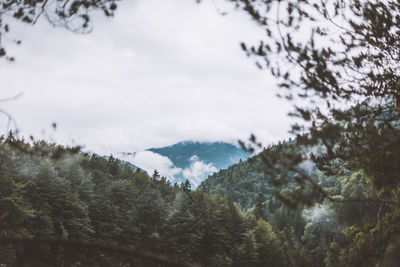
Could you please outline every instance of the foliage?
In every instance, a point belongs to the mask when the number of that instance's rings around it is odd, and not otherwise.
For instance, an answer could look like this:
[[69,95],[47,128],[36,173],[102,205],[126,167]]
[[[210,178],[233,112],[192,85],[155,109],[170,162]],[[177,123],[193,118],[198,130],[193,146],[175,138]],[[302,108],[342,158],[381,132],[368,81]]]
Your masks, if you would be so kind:
[[[357,266],[389,264],[390,260],[383,251],[397,251],[397,242],[389,241],[400,235],[397,229],[399,225],[395,214],[399,213],[400,137],[399,117],[400,91],[399,61],[400,57],[400,2],[395,0],[379,1],[357,0],[312,1],[298,0],[279,1],[231,0],[239,8],[244,10],[266,33],[262,41],[255,45],[242,44],[243,51],[256,60],[256,64],[262,69],[268,69],[279,82],[282,96],[295,102],[292,115],[303,120],[292,127],[292,132],[297,135],[296,142],[268,150],[263,156],[265,172],[272,177],[271,184],[278,188],[276,197],[291,208],[300,208],[304,205],[311,206],[323,199],[336,203],[363,203],[359,214],[364,221],[352,221],[360,226],[351,229],[353,239],[343,253],[346,264]],[[363,177],[363,191],[350,193],[358,196],[337,196],[323,187],[324,176],[339,178],[343,169],[360,172]],[[319,171],[310,173],[303,169],[311,162]],[[298,185],[294,190],[281,190],[292,182]],[[354,180],[345,186],[349,188]],[[368,211],[368,205],[373,209]]]
[[[259,156],[219,174],[202,186],[203,191],[227,195],[247,210],[251,210],[258,192],[267,200],[268,217],[273,225],[241,215],[231,203],[219,197],[211,197],[202,192],[191,192],[188,185],[171,187],[165,179],[151,179],[143,173],[133,171],[112,159],[106,160],[94,155],[80,155],[79,164],[68,169],[64,158],[24,156],[3,146],[1,153],[1,212],[2,234],[17,233],[65,238],[96,238],[120,244],[152,248],[182,260],[213,265],[243,265],[246,260],[253,266],[271,260],[270,264],[286,264],[265,255],[280,255],[280,245],[292,256],[289,261],[307,256],[312,259],[313,265],[396,266],[399,251],[400,175],[400,129],[399,125],[400,77],[399,68],[400,2],[395,0],[379,1],[355,0],[314,1],[300,0],[277,1],[245,0],[230,0],[250,16],[266,33],[264,40],[255,45],[242,44],[243,50],[256,60],[257,67],[268,69],[279,81],[283,97],[295,101],[293,116],[299,117],[304,122],[293,125],[292,132],[297,135],[296,140],[268,148]],[[101,8],[108,17],[116,9],[115,1],[5,1],[2,5],[0,34],[9,32],[9,23],[5,20],[10,17],[26,23],[35,23],[42,14],[54,25],[67,27],[75,31],[89,28],[89,11]],[[5,247],[8,262],[16,261],[44,265],[71,265],[70,251],[60,252],[60,247]],[[304,207],[316,209],[324,206],[333,211],[335,231],[315,220],[307,221],[304,227],[298,215]],[[281,222],[289,222],[291,218],[298,218],[277,234],[288,233],[285,242],[278,244],[272,229],[281,229]],[[119,261],[113,257],[104,257],[92,251],[90,256],[96,258],[99,265],[111,265]],[[82,252],[74,252],[74,261],[92,264],[88,256]],[[40,143],[31,146],[22,143],[28,151],[43,146],[52,152],[57,146]],[[169,228],[170,224],[176,229],[189,229],[172,236]],[[277,200],[298,212],[288,213]],[[185,204],[174,203],[179,192]],[[254,212],[260,217],[263,200]],[[296,252],[296,243],[303,244],[302,251]],[[255,174],[258,168],[263,168],[264,174]],[[1,47],[0,56],[6,56],[6,51]],[[251,164],[258,167],[246,170]],[[63,174],[77,170],[77,174]],[[168,212],[173,206],[176,212]]]
[[[16,140],[12,136],[1,139],[0,146],[0,240],[0,264],[23,266],[154,266],[154,262],[117,253],[115,246],[125,249],[137,249],[167,256],[175,262],[186,262],[197,263],[207,266],[254,266],[247,262],[248,257],[259,266],[264,266],[267,261],[283,259],[283,251],[275,233],[265,221],[252,219],[238,210],[232,202],[219,196],[211,196],[200,191],[190,191],[190,184],[172,185],[156,172],[150,177],[139,169],[134,170],[130,166],[111,156],[106,158],[93,154],[69,153],[67,148],[44,142],[37,142],[33,144],[18,141],[24,150],[15,149]],[[47,155],[26,153],[26,151],[50,151]],[[51,156],[53,150],[60,151],[60,156],[56,158]],[[96,241],[106,245],[96,246]],[[99,248],[108,248],[108,253]]]
[[[385,261],[394,263],[392,259],[396,259],[397,243],[397,222],[392,212],[393,206],[384,202],[380,202],[378,193],[374,192],[370,181],[362,171],[351,171],[342,167],[335,175],[326,176],[312,164],[303,165],[303,172],[318,179],[316,186],[325,193],[329,194],[329,198],[322,197],[317,199],[315,204],[310,207],[297,205],[294,209],[278,200],[277,196],[295,192],[302,188],[294,181],[275,187],[273,183],[274,179],[271,173],[256,173],[262,165],[262,158],[271,151],[283,151],[288,144],[294,144],[296,140],[289,142],[284,142],[269,148],[245,162],[236,164],[209,177],[199,188],[204,191],[232,199],[243,209],[258,216],[263,213],[283,244],[290,263],[300,266],[317,266],[359,266],[368,258],[372,265]],[[269,186],[265,193],[257,193],[258,186]],[[252,240],[246,236],[247,245],[252,247]],[[361,240],[371,245],[359,247]],[[244,187],[245,184],[253,185],[253,187]],[[374,236],[367,237],[373,232]],[[247,206],[241,203],[249,203]],[[389,234],[381,231],[389,231]]]
[[254,206],[256,197],[259,192],[265,195],[271,195],[273,189],[268,182],[268,177],[261,171],[263,165],[260,156],[254,156],[245,161],[235,164],[212,175],[205,180],[199,187],[200,190],[214,194],[229,197],[234,202],[238,204],[243,210],[248,210]]
[[[9,61],[14,61],[14,57],[8,55],[4,44],[10,39],[6,37],[11,32],[11,26],[15,21],[35,25],[39,19],[44,17],[50,24],[56,27],[63,27],[77,33],[87,33],[91,31],[91,20],[90,13],[94,11],[102,11],[105,16],[113,16],[116,9],[118,0],[72,0],[57,0],[53,1],[45,0],[36,0],[24,1],[6,0],[1,2],[0,11],[0,57],[6,57]],[[15,40],[14,43],[21,44],[21,40]]]

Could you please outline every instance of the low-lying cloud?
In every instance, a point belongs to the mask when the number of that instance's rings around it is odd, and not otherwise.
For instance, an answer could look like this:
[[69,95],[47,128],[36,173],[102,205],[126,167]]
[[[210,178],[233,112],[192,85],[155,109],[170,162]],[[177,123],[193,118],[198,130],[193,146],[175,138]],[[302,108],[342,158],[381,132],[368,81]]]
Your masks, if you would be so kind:
[[185,168],[177,168],[169,158],[153,152],[149,151],[141,151],[136,153],[125,155],[121,154],[117,156],[122,159],[130,162],[136,166],[146,171],[150,175],[154,174],[154,170],[157,170],[161,176],[163,176],[173,183],[177,181],[178,183],[182,181],[188,180],[195,189],[200,183],[204,180],[210,175],[218,171],[218,169],[211,163],[206,163],[202,161],[195,155],[190,158],[190,163],[189,167]]
[[196,156],[192,156],[190,159],[191,165],[190,163],[190,167],[183,170],[183,176],[192,183],[195,187],[199,186],[201,182],[207,178],[210,175],[218,171],[218,170],[214,165],[210,163],[208,164],[204,162],[199,160],[200,159]]
[[124,158],[126,160],[130,162],[136,166],[146,171],[149,175],[153,175],[154,170],[157,170],[161,175],[166,177],[171,180],[177,174],[181,173],[181,169],[175,167],[170,159],[166,157],[150,151],[141,151]]

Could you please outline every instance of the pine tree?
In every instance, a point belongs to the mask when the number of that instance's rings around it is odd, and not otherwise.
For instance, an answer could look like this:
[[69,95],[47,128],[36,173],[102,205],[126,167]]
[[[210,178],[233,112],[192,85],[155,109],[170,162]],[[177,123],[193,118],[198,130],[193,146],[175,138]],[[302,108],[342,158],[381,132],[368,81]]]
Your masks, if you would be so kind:
[[159,172],[155,169],[151,177],[154,181],[158,181],[160,178],[160,176]]
[[258,220],[259,219],[267,220],[267,213],[266,200],[263,193],[259,193],[256,198],[255,203],[254,214]]

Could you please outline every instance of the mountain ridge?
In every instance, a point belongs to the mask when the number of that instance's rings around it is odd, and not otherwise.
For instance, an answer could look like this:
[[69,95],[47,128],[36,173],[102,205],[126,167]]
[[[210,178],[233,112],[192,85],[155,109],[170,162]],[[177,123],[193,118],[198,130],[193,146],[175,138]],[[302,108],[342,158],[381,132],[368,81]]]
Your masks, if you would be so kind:
[[230,143],[220,141],[218,142],[206,142],[186,140],[174,144],[170,146],[151,148],[142,151],[134,152],[124,152],[120,153],[123,159],[130,162],[136,166],[146,170],[151,175],[154,170],[157,170],[161,176],[165,176],[173,183],[177,182],[178,184],[188,180],[195,189],[206,177],[219,170],[227,168],[231,165],[247,159],[250,155],[248,152]]

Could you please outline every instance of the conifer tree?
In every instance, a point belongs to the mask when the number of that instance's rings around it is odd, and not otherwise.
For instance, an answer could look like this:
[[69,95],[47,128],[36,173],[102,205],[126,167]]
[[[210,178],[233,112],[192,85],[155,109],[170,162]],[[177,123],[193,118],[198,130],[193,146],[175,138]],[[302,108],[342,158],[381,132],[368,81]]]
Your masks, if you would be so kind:
[[261,219],[266,220],[267,218],[267,213],[266,200],[263,193],[259,193],[256,198],[255,202],[254,215],[255,215],[257,219]]

